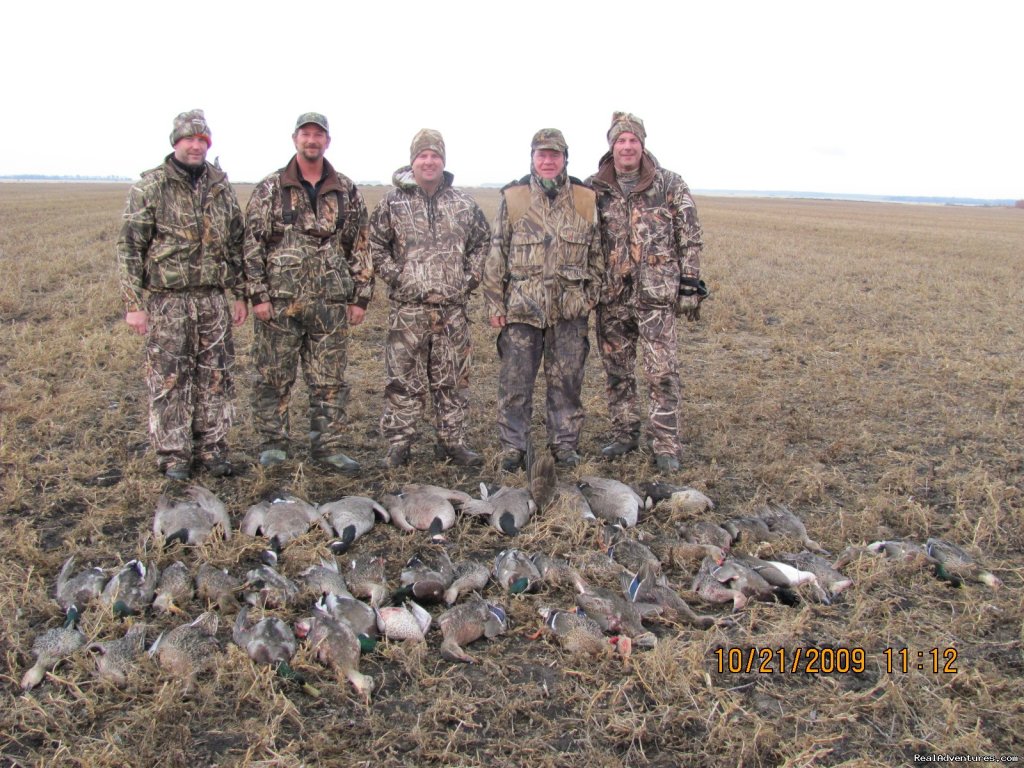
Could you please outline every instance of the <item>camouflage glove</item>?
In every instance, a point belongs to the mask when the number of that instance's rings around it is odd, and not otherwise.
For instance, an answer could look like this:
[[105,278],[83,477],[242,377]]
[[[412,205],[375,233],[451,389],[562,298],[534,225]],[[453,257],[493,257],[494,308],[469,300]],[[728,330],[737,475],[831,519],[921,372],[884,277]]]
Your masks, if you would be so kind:
[[680,280],[680,286],[676,304],[676,315],[683,317],[690,321],[696,321],[700,319],[700,304],[710,294],[703,280],[685,277]]

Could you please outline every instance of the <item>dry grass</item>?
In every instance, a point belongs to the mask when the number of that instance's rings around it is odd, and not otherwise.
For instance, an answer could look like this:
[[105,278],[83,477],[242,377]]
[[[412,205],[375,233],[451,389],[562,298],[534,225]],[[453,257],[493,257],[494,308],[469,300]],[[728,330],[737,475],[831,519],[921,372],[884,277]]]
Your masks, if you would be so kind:
[[[96,681],[88,656],[72,657],[28,695],[18,688],[34,635],[61,622],[51,587],[65,557],[110,567],[136,555],[159,562],[208,560],[237,571],[256,561],[258,546],[238,538],[190,552],[161,552],[148,537],[152,510],[164,486],[146,446],[140,343],[124,325],[115,287],[113,250],[126,189],[122,186],[0,184],[0,569],[0,757],[16,766],[343,765],[727,766],[911,765],[913,753],[1022,754],[1024,717],[1022,452],[1022,211],[812,201],[699,199],[707,239],[705,276],[715,292],[701,323],[682,329],[687,460],[680,478],[714,497],[716,518],[747,512],[769,496],[801,513],[813,538],[832,551],[880,538],[943,536],[982,551],[1007,588],[950,588],[916,565],[857,559],[845,569],[857,583],[834,605],[756,605],[736,616],[737,626],[703,631],[657,624],[658,646],[629,661],[576,659],[548,640],[528,641],[540,604],[571,605],[566,586],[508,600],[513,630],[495,641],[470,646],[480,665],[456,666],[440,660],[436,629],[423,647],[388,644],[361,661],[377,685],[369,707],[302,649],[295,663],[324,694],[315,700],[251,662],[227,640],[232,616],[222,622],[223,662],[191,692],[144,660],[122,691]],[[254,440],[247,414],[251,370],[249,325],[238,334],[239,423],[233,436],[243,476],[210,483],[237,518],[264,493],[283,487],[315,501],[384,490],[388,480],[372,467],[358,481],[333,477],[297,460],[269,472],[251,464]],[[496,360],[491,329],[476,323],[472,440],[490,459],[481,476],[434,463],[427,426],[412,465],[396,478],[429,480],[468,490],[496,477]],[[377,431],[386,302],[378,295],[351,347],[351,453],[370,468],[385,449]],[[715,649],[863,647],[867,661],[864,673],[821,675],[718,672]],[[595,553],[596,530],[558,509],[528,526],[516,545],[560,554],[609,587],[615,584]],[[957,648],[957,674],[885,671],[885,648]],[[588,365],[583,451],[592,457],[609,435],[597,354]],[[451,536],[452,555],[490,558],[510,542],[475,519],[462,519]],[[355,550],[386,554],[391,581],[423,539],[378,527]],[[294,574],[324,551],[325,537],[312,533],[285,552],[284,571]],[[607,466],[590,459],[578,473],[617,473],[634,482],[653,476],[644,456]],[[83,615],[82,630],[91,638],[108,639],[124,632],[116,620],[93,607]],[[667,511],[646,518],[640,528],[655,537],[672,529]],[[107,486],[96,479],[114,468],[124,470],[121,481]],[[296,392],[295,425],[304,426],[304,391]],[[481,189],[481,204],[493,215],[497,193]],[[151,638],[169,622],[150,615]],[[675,583],[687,587],[688,573],[672,572]],[[366,189],[371,206],[384,190]]]

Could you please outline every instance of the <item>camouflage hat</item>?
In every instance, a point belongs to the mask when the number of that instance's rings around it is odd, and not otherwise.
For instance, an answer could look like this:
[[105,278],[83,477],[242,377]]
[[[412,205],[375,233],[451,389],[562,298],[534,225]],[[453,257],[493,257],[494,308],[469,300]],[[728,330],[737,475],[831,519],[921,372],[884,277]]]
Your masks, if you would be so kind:
[[442,157],[442,163],[446,162],[446,157],[445,144],[441,134],[438,130],[424,128],[417,132],[412,141],[410,148],[410,164],[422,152],[428,150],[432,150]]
[[553,128],[545,128],[538,131],[533,137],[531,144],[531,151],[535,151],[539,149],[545,149],[558,151],[563,153],[567,153],[567,144],[561,131]]
[[609,145],[613,145],[620,134],[626,132],[632,133],[640,140],[641,144],[645,144],[646,137],[646,133],[643,122],[640,118],[630,113],[624,112],[614,112],[612,118],[612,123],[607,135]]
[[212,146],[211,132],[202,109],[196,109],[181,113],[174,119],[173,128],[169,138],[172,147],[182,138],[194,136],[199,136],[205,139],[208,146]]
[[307,112],[300,115],[297,119],[295,126],[296,133],[302,126],[309,124],[314,124],[322,128],[325,132],[329,134],[329,124],[327,119],[323,114],[314,112]]

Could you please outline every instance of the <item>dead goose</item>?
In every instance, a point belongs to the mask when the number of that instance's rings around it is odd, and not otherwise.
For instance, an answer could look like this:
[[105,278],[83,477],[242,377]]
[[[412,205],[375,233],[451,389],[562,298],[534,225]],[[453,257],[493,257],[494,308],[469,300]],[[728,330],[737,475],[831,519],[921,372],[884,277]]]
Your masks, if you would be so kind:
[[253,505],[248,509],[242,521],[240,529],[242,534],[254,537],[261,536],[269,539],[269,549],[264,552],[262,560],[269,565],[276,565],[281,549],[292,540],[305,534],[314,526],[321,528],[330,536],[333,532],[316,506],[290,494],[285,493],[276,496],[270,501],[264,500]]
[[402,530],[409,531],[419,530],[428,532],[433,540],[440,541],[444,539],[443,532],[453,526],[456,518],[455,504],[462,505],[471,500],[470,496],[463,492],[426,484],[407,484],[395,493],[387,494],[380,500],[391,515],[391,522]]
[[624,527],[633,527],[638,523],[640,509],[646,509],[645,502],[629,485],[612,479],[593,476],[584,476],[579,483],[579,487],[595,516],[607,522],[620,524]]
[[528,489],[502,486],[493,494],[489,493],[485,483],[480,483],[481,499],[472,499],[461,506],[464,514],[478,516],[488,516],[491,527],[509,536],[516,536],[535,513],[537,506]]
[[333,530],[334,534],[340,538],[329,545],[334,554],[342,554],[348,551],[354,541],[371,530],[378,516],[385,522],[390,522],[391,517],[389,511],[382,505],[371,498],[363,496],[346,496],[336,500],[320,505],[319,509],[324,518]]
[[193,545],[202,543],[216,527],[220,528],[225,539],[230,539],[232,533],[230,519],[224,504],[215,494],[199,485],[192,485],[186,491],[187,499],[177,499],[172,501],[166,494],[160,496],[155,510],[152,530],[156,538],[167,546],[177,542]]

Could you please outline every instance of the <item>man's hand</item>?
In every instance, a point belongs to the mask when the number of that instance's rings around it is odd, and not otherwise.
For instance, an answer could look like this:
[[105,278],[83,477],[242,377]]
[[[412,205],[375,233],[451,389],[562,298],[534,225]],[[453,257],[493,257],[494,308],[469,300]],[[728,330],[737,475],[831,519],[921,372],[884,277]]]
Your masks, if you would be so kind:
[[263,322],[267,322],[271,320],[273,316],[273,312],[272,303],[268,301],[263,303],[257,304],[252,307],[252,312],[255,317]]
[[139,335],[145,335],[148,331],[148,316],[146,311],[130,311],[126,313],[125,318],[128,325]]
[[237,299],[233,302],[232,311],[232,318],[234,326],[239,326],[244,323],[248,316],[248,310],[246,302],[243,300]]
[[347,306],[347,319],[350,326],[357,326],[362,323],[365,316],[365,309],[355,304],[352,304]]
[[680,294],[677,298],[676,307],[676,315],[684,317],[689,321],[696,321],[700,319],[700,303],[703,297],[697,294],[693,294],[688,296]]
[[491,316],[489,319],[489,323],[492,328],[500,329],[506,325],[506,316]]

